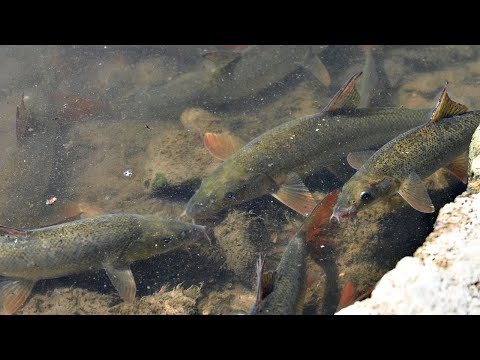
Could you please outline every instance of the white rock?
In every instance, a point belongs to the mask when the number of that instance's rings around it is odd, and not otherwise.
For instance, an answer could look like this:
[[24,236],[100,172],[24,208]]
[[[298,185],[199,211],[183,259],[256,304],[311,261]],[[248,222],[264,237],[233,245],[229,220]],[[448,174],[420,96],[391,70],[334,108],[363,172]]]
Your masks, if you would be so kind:
[[435,229],[427,238],[424,244],[415,253],[413,257],[407,257],[398,262],[396,268],[389,272],[380,280],[372,294],[371,298],[354,304],[339,311],[337,315],[362,314],[480,314],[480,194],[470,194],[464,193],[451,203],[441,209],[435,225]]

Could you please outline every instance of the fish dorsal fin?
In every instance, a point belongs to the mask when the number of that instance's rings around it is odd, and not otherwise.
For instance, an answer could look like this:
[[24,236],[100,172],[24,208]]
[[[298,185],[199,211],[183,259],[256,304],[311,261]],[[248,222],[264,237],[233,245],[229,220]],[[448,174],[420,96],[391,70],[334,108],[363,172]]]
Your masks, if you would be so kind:
[[28,297],[32,289],[36,282],[31,280],[17,279],[19,280],[8,280],[0,282],[0,308],[4,314],[9,315],[14,313],[21,307]]
[[202,55],[202,57],[210,61],[220,68],[230,64],[239,60],[241,56],[241,53],[229,51],[213,51]]
[[206,132],[204,135],[203,140],[205,146],[212,156],[223,161],[235,153],[242,148],[246,144],[243,140],[233,135],[227,133],[223,133],[219,134]]
[[421,212],[426,213],[433,213],[435,209],[429,196],[426,188],[419,176],[415,173],[410,173],[410,174],[400,187],[398,192],[403,198],[406,201],[415,209]]
[[338,196],[341,190],[340,189],[336,189],[325,196],[322,200],[314,209],[306,220],[304,224],[304,230],[305,228],[307,242],[313,241],[319,237],[320,230],[326,225],[330,222],[330,218],[332,214],[333,210],[338,198]]
[[129,265],[125,262],[105,262],[103,266],[109,278],[123,300],[128,303],[132,303],[134,301],[136,292],[136,286],[134,278]]
[[331,81],[330,75],[324,64],[319,58],[310,48],[306,53],[306,55],[302,62],[301,66],[312,74],[318,80],[326,87],[330,87]]
[[13,227],[5,226],[0,225],[0,232],[6,233],[6,234],[14,236],[24,236],[28,234],[29,230],[25,230],[19,229]]
[[449,98],[447,91],[448,81],[446,81],[445,85],[441,93],[438,101],[432,113],[430,121],[433,123],[437,122],[441,119],[464,113],[468,111],[468,109],[465,105],[455,102]]
[[465,184],[467,183],[468,165],[468,152],[464,152],[456,158],[449,164],[445,167]]
[[296,173],[290,172],[284,179],[280,180],[278,191],[270,194],[275,198],[287,206],[296,211],[304,216],[308,216],[317,204],[313,196],[301,179]]
[[362,167],[365,162],[375,153],[375,150],[365,150],[367,151],[353,152],[349,153],[347,156],[347,161],[350,166],[354,169],[357,170]]
[[360,96],[355,86],[356,80],[363,74],[360,72],[351,77],[342,87],[332,99],[329,103],[324,109],[325,112],[332,112],[340,110],[345,110],[354,109],[358,107],[360,102]]

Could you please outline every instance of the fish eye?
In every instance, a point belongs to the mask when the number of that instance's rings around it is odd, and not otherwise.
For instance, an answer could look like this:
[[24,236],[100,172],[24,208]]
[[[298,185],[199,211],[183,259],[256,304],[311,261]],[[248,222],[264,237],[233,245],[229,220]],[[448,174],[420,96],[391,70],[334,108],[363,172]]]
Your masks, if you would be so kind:
[[165,244],[169,244],[172,240],[172,239],[171,237],[167,237],[163,239],[163,241]]
[[236,195],[232,192],[229,192],[225,193],[225,198],[228,199],[233,199],[235,196]]
[[371,199],[371,194],[369,192],[365,191],[360,194],[361,199],[366,201]]

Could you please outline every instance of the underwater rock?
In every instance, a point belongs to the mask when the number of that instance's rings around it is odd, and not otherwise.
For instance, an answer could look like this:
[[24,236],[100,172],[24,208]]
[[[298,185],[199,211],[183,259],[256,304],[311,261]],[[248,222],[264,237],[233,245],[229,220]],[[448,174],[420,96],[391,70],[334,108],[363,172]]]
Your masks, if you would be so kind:
[[480,314],[480,225],[480,193],[479,180],[480,130],[476,129],[470,147],[468,190],[440,210],[434,226],[434,230],[426,239],[424,244],[411,256],[406,257],[399,261],[394,269],[386,274],[376,285],[371,298],[354,304],[337,313],[342,315],[353,314]]
[[479,190],[480,170],[480,127],[478,127],[474,133],[472,139],[469,150],[469,166],[468,175],[469,181],[468,186],[470,191],[476,193],[480,192]]
[[242,287],[234,287],[236,288],[219,291],[213,291],[209,293],[207,297],[204,298],[200,301],[198,306],[200,314],[205,315],[234,315],[244,313],[248,313],[255,301],[255,293],[247,290]]
[[157,173],[156,173],[151,185],[151,190],[152,194],[161,193],[163,189],[167,186],[168,186],[168,182],[164,174],[163,174],[159,172]]
[[266,235],[266,228],[258,218],[253,218],[247,213],[234,210],[222,221],[222,223],[214,228],[214,232],[215,238],[225,255],[226,259],[225,266],[234,273],[239,280],[250,283],[255,273],[255,265],[259,250],[258,250],[262,243],[268,244],[270,237]]
[[151,314],[162,315],[194,315],[198,313],[197,306],[197,301],[201,294],[201,286],[192,286],[186,289],[185,289],[180,285],[178,285],[171,290],[167,290],[167,288],[163,287],[158,291],[151,295],[143,297],[131,304],[122,303],[110,309],[109,313],[114,314],[125,315],[130,314],[147,315]]
[[194,186],[192,190],[195,190],[195,186],[198,186],[201,179],[216,168],[220,162],[212,157],[204,146],[202,140],[196,135],[185,130],[181,130],[171,127],[165,127],[161,128],[162,124],[158,124],[153,127],[156,131],[151,131],[154,135],[147,147],[145,157],[146,159],[144,163],[145,180],[153,181],[157,173],[162,173],[165,177],[169,187],[173,188],[190,187]]
[[201,294],[201,288],[195,285],[185,289],[180,285],[178,285],[171,290],[167,290],[166,286],[151,295],[145,296],[136,300],[133,304],[119,303],[118,297],[97,293],[80,288],[56,288],[49,294],[37,294],[32,297],[18,313],[22,315],[57,315],[104,314],[121,315],[130,314],[145,315],[149,314],[164,315],[172,315],[197,314],[197,301]]
[[394,270],[387,273],[379,282],[372,293],[371,299],[364,300],[342,310],[338,314],[346,315],[351,314],[480,314],[480,245],[480,194],[470,195],[466,193],[457,197],[454,202],[446,205],[441,209],[435,225],[435,230],[427,238],[424,244],[415,253],[413,257],[406,257],[399,262]]

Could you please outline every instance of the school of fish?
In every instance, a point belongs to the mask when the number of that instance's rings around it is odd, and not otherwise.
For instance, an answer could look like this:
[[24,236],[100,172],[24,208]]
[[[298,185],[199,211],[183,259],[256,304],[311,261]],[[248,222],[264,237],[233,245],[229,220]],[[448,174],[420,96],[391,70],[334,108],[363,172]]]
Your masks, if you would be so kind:
[[[276,269],[270,273],[265,271],[266,257],[261,255],[257,262],[257,280],[256,299],[249,314],[302,314],[305,299],[307,254],[321,252],[324,239],[321,229],[335,219],[340,223],[346,218],[356,218],[359,212],[398,193],[414,210],[427,213],[436,211],[422,180],[444,166],[463,182],[467,182],[467,154],[472,134],[480,124],[480,111],[469,111],[467,107],[450,99],[445,85],[433,109],[414,110],[401,107],[368,108],[371,89],[378,79],[374,72],[375,64],[370,48],[366,48],[366,79],[359,88],[357,83],[363,72],[352,75],[321,112],[295,119],[267,131],[246,144],[231,134],[203,133],[204,144],[213,156],[224,161],[204,179],[181,215],[191,218],[192,223],[158,215],[120,214],[102,214],[27,230],[3,225],[0,230],[0,313],[13,314],[24,304],[38,280],[59,278],[79,273],[104,269],[123,301],[131,303],[135,300],[136,286],[130,267],[131,262],[141,261],[202,239],[210,240],[204,226],[194,223],[205,221],[238,205],[268,194],[305,217],[303,224],[291,238]],[[152,90],[147,98],[137,97],[138,106],[150,109],[164,108],[168,116],[178,116],[182,106],[195,100],[200,105],[213,105],[250,97],[270,86],[272,69],[277,69],[273,82],[279,82],[300,69],[306,70],[326,88],[332,84],[328,72],[318,56],[326,47],[283,46],[262,48],[250,46],[240,52],[212,52],[203,56],[217,65],[216,72],[201,71],[185,74],[162,88]],[[316,175],[322,168],[333,169],[345,162],[358,171],[339,189],[330,193],[319,204],[303,181],[306,177]],[[347,306],[355,300],[353,285],[347,281],[337,309]],[[22,99],[22,106],[17,112],[17,140],[24,142],[25,125],[20,122],[25,111]],[[3,207],[3,223],[14,224],[16,219],[9,217],[16,205],[12,203]],[[17,183],[26,193],[34,184],[30,178]],[[25,153],[33,143],[44,139],[40,136],[21,144]],[[49,171],[53,165],[46,160]],[[37,195],[44,198],[44,190]],[[38,156],[49,157],[47,152]]]

